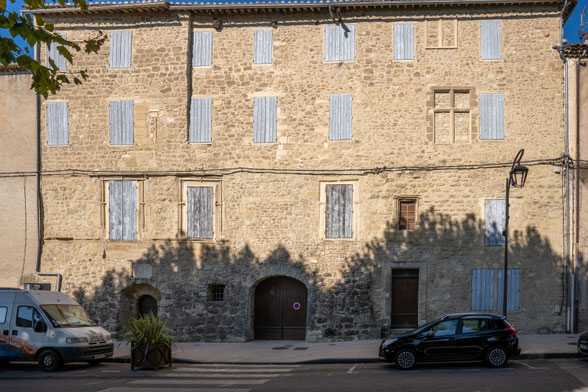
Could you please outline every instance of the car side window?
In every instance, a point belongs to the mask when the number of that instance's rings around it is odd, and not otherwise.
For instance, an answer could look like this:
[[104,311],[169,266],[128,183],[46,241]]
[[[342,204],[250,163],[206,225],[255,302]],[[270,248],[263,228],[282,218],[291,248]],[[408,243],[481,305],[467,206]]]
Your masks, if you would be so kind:
[[445,320],[447,321],[442,321],[432,326],[431,328],[423,332],[427,333],[430,332],[434,332],[436,337],[443,336],[455,335],[457,331],[458,320]]
[[464,319],[462,326],[462,333],[474,333],[486,331],[490,330],[494,328],[494,324],[493,320],[489,319]]
[[34,308],[30,306],[19,306],[17,314],[16,323],[16,327],[32,328],[40,321],[42,320],[42,317],[38,311]]

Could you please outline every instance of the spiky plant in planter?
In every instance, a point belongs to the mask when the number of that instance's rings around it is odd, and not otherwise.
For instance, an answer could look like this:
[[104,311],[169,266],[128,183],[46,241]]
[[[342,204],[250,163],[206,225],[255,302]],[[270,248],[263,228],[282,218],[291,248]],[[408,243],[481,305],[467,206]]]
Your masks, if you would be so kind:
[[131,369],[136,367],[156,369],[166,366],[171,366],[172,361],[171,356],[171,348],[175,340],[173,336],[173,332],[166,327],[166,320],[160,319],[155,316],[151,312],[136,319],[129,321],[129,330],[124,336],[125,341],[131,344]]

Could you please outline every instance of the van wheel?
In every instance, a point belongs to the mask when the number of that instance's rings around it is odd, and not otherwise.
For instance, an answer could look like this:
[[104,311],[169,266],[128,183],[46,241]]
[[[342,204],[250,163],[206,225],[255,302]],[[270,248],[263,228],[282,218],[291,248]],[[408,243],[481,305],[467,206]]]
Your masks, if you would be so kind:
[[415,366],[417,361],[416,359],[416,355],[414,351],[410,349],[402,349],[397,352],[395,358],[395,362],[397,367],[403,370],[407,370],[411,369]]
[[498,368],[504,366],[508,361],[508,354],[504,348],[494,346],[496,347],[490,347],[487,351],[485,355],[485,363],[490,367],[494,368]]
[[51,372],[57,370],[61,365],[61,358],[58,353],[52,350],[45,350],[39,355],[38,360],[38,364],[42,371]]

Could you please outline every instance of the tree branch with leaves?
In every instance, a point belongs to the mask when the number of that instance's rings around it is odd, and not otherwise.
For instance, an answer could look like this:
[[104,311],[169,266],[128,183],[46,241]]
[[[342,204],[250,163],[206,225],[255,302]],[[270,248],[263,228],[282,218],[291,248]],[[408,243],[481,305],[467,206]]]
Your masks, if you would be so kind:
[[[27,11],[21,13],[7,10],[7,1],[13,3],[17,0],[0,0],[0,31],[9,32],[0,37],[0,63],[4,66],[14,63],[30,71],[32,75],[32,82],[31,87],[37,93],[47,98],[49,93],[54,94],[59,91],[63,84],[82,84],[88,77],[87,71],[83,70],[67,73],[61,71],[53,59],[49,58],[46,66],[42,65],[39,59],[33,54],[28,46],[19,46],[15,41],[15,37],[21,37],[31,47],[37,45],[56,46],[58,53],[65,58],[67,62],[73,65],[73,54],[82,51],[86,53],[97,53],[106,39],[106,35],[99,31],[95,37],[77,42],[68,39],[54,32],[54,24],[46,23],[41,15],[28,12],[47,8],[47,4],[57,4],[64,6],[69,0],[24,0]],[[87,10],[88,6],[85,0],[71,0],[74,4],[82,10]]]

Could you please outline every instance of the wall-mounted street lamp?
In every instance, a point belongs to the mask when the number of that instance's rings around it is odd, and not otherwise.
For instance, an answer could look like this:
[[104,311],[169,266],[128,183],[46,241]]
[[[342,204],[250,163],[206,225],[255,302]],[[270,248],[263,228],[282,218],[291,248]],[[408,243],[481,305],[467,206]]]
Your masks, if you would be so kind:
[[507,291],[508,269],[508,235],[509,213],[509,194],[510,186],[522,188],[525,183],[529,169],[521,164],[520,162],[524,153],[524,149],[521,149],[517,154],[513,162],[509,176],[506,180],[505,220],[505,224],[503,234],[505,240],[504,244],[505,248],[504,255],[504,267],[503,276],[504,280],[503,285],[503,314],[506,319],[507,313]]

